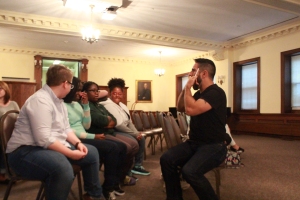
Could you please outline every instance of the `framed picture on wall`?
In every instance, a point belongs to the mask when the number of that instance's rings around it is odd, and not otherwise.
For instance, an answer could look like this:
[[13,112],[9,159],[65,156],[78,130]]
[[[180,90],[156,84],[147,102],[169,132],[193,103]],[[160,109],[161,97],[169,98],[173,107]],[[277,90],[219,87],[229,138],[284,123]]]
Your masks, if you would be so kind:
[[147,103],[152,103],[152,81],[150,80],[136,80],[136,102]]

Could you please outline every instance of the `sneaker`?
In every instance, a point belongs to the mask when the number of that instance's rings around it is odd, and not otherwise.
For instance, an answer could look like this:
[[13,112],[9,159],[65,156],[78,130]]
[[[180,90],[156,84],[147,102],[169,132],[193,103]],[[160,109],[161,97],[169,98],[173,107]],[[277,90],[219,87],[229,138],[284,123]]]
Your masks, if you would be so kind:
[[114,187],[114,194],[120,196],[124,195],[125,193],[120,187],[119,185],[118,185]]
[[115,194],[113,190],[109,191],[103,191],[103,194],[106,199],[107,200],[116,200],[116,198]]
[[127,176],[126,176],[123,182],[123,185],[131,186],[136,184],[136,180],[134,178]]
[[150,175],[150,172],[146,171],[143,166],[134,166],[134,168],[130,171],[134,174],[143,175]]

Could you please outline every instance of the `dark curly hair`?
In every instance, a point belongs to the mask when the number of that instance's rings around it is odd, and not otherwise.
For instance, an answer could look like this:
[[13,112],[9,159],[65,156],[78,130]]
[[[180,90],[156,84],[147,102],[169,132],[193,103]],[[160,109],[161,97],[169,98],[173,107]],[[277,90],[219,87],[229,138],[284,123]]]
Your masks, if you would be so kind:
[[117,87],[121,89],[123,92],[123,90],[125,87],[125,83],[124,79],[120,78],[111,78],[108,83],[108,85],[110,92],[115,88]]
[[72,82],[72,83],[74,86],[73,90],[72,88],[71,90],[63,99],[65,103],[70,103],[75,100],[76,93],[78,90],[80,86],[81,81],[80,80],[79,78],[75,77],[73,77]]

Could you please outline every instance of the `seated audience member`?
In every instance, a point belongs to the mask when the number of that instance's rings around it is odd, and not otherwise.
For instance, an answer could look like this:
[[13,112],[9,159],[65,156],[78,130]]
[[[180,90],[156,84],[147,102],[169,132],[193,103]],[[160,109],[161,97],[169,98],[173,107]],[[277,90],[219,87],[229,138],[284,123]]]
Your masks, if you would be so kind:
[[123,90],[125,86],[125,80],[118,78],[112,78],[108,83],[110,93],[110,97],[105,101],[100,102],[116,119],[116,124],[115,128],[120,134],[125,136],[136,140],[139,144],[139,151],[135,157],[135,163],[133,168],[131,171],[132,173],[142,175],[150,175],[150,172],[146,171],[142,165],[144,158],[145,143],[145,139],[139,131],[135,127],[130,118],[130,114],[128,109],[126,105],[121,102],[123,98]]
[[[0,117],[8,111],[13,110],[19,110],[19,106],[18,105],[15,101],[10,101],[11,93],[8,86],[5,82],[1,81],[0,82]],[[1,145],[0,147],[0,184],[8,184],[9,182],[9,181],[5,176],[6,171],[5,168],[4,160],[2,154],[3,156]]]
[[230,150],[240,153],[244,152],[244,149],[242,148],[238,145],[236,143],[233,138],[231,134],[230,129],[228,125],[228,124],[225,125],[226,133],[231,137]]
[[[114,116],[106,110],[104,106],[99,103],[99,93],[98,86],[95,82],[87,81],[83,86],[82,91],[86,92],[89,102],[91,118],[92,119],[90,128],[87,131],[90,133],[98,133],[96,134],[103,133],[106,139],[114,140],[117,141],[122,142],[126,145],[127,149],[125,163],[125,171],[127,172],[131,169],[133,162],[134,157],[139,150],[139,146],[136,140],[125,136],[114,130],[116,124],[116,120]],[[127,176],[124,181],[123,185],[134,185],[136,181],[134,177]]]
[[[102,186],[104,195],[106,199],[112,200],[116,199],[115,194],[124,196],[125,192],[119,188],[120,180],[124,180],[125,176],[122,177],[122,168],[125,160],[126,152],[126,145],[121,142],[110,140],[106,140],[104,134],[91,134],[86,132],[85,129],[89,129],[91,122],[89,103],[85,92],[81,92],[82,88],[82,85],[79,79],[73,76],[73,82],[74,88],[70,92],[64,99],[64,101],[68,111],[69,123],[74,132],[78,138],[80,138],[83,143],[89,144],[94,146],[97,148],[99,155],[99,160],[101,157],[104,161],[104,176],[105,180]],[[80,104],[77,102],[79,100]]]
[[72,82],[72,72],[67,68],[61,65],[54,65],[48,69],[46,84],[39,90],[27,99],[21,110],[11,137],[8,143],[6,152],[8,156],[9,165],[13,169],[15,173],[25,178],[39,180],[45,182],[45,198],[49,200],[66,200],[72,185],[74,178],[73,168],[71,164],[79,165],[82,169],[82,173],[84,181],[84,188],[87,193],[83,195],[84,200],[101,199],[102,195],[102,190],[99,177],[99,157],[97,149],[90,145],[81,143],[69,126],[67,110],[62,99],[68,94],[73,87]]
[[[160,160],[161,168],[166,187],[166,200],[182,200],[183,198],[180,183],[180,174],[177,169],[180,165],[182,177],[191,185],[199,199],[208,200],[217,200],[218,198],[212,186],[205,176],[207,172],[217,167],[224,162],[226,156],[227,150],[227,136],[225,129],[226,119],[226,106],[227,102],[224,90],[216,85],[213,81],[216,71],[215,65],[212,60],[201,58],[196,59],[188,78],[186,85],[178,97],[177,108],[178,112],[186,112],[187,115],[191,116],[189,138],[187,141],[169,149],[161,156]],[[191,92],[192,85],[196,85],[199,90],[193,95]]]

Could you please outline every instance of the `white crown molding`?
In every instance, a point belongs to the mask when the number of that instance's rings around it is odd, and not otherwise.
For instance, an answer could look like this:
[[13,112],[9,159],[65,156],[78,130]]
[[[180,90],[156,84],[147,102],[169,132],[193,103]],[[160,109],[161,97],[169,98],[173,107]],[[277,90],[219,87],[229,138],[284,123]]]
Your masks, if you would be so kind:
[[[101,32],[101,37],[109,39],[118,39],[130,41],[134,41],[158,45],[163,45],[171,47],[183,48],[188,49],[194,50],[207,51],[213,49],[217,49],[224,48],[222,43],[212,41],[204,40],[188,37],[184,37],[177,35],[141,30],[102,24],[95,24],[95,28],[99,29]],[[62,18],[44,17],[44,16],[20,13],[3,10],[0,10],[0,24],[19,27],[28,28],[32,31],[38,31],[59,34],[63,33],[64,34],[78,36],[82,27],[83,27],[87,24],[80,21],[61,19]]]
[[300,19],[299,19],[287,24],[282,26],[267,30],[259,32],[259,33],[249,35],[239,38],[229,41],[223,44],[226,48],[227,49],[234,48],[234,49],[243,47],[251,45],[270,40],[276,39],[276,38],[284,36],[298,32],[300,32]]
[[[114,40],[135,41],[140,43],[144,43],[169,46],[172,47],[197,50],[203,51],[204,48],[207,52],[198,56],[200,57],[213,56],[209,52],[240,48],[280,37],[299,32],[300,30],[300,19],[296,19],[284,25],[279,24],[278,26],[263,30],[232,40],[221,43],[219,43],[174,35],[128,28],[99,24],[97,24],[97,28],[101,30],[101,34],[104,39],[106,38]],[[0,10],[0,25],[26,28],[32,31],[37,31],[49,33],[72,35],[79,36],[80,29],[84,27],[85,23],[78,21],[47,17],[22,13],[11,12],[4,10]],[[47,50],[41,50],[44,55],[44,56],[76,58],[83,58],[99,60],[103,61],[124,62],[153,63],[153,61],[147,60],[131,59],[112,56],[93,55],[65,52],[54,52]],[[5,50],[1,47],[0,52],[27,53],[26,49],[6,48]],[[194,58],[185,58],[174,61],[178,63],[193,59]],[[33,52],[39,52],[40,50],[29,50],[30,54]]]
[[70,52],[59,51],[55,51],[40,49],[20,48],[19,48],[3,46],[0,46],[0,52],[5,53],[27,54],[32,56],[36,55],[40,55],[44,57],[51,57],[69,59],[80,59],[97,60],[105,62],[115,62],[132,63],[150,65],[157,64],[157,61],[155,61],[148,59],[136,59],[128,58],[113,56],[109,56],[93,54],[89,54]]

